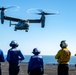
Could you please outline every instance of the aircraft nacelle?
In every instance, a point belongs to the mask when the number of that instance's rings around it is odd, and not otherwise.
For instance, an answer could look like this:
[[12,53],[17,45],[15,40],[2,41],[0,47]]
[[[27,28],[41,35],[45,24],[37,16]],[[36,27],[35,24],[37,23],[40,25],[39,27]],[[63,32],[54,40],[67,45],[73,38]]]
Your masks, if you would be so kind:
[[44,28],[45,26],[45,15],[42,15],[41,20],[41,27]]
[[4,10],[2,10],[1,13],[1,24],[5,23],[4,22]]

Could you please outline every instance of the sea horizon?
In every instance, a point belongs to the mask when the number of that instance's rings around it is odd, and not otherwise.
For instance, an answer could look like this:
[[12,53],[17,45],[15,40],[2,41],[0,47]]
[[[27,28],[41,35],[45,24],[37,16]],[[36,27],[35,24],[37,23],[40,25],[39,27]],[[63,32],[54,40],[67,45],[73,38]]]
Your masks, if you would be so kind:
[[[43,58],[44,64],[58,64],[57,59],[55,59],[55,55],[41,55]],[[76,63],[76,56],[71,56],[69,63],[69,65],[75,65]],[[30,59],[30,57],[33,55],[24,55],[25,59],[21,62],[26,63],[28,63]],[[6,55],[4,55],[5,57],[6,60]]]

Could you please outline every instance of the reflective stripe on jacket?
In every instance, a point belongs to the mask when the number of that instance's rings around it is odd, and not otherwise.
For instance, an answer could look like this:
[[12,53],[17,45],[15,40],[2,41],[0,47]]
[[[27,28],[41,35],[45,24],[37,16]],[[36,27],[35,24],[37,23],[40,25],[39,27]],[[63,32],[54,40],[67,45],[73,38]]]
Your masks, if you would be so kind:
[[13,48],[15,49],[9,49],[7,54],[7,58],[6,58],[10,65],[11,64],[13,63],[18,65],[19,64],[19,60],[24,60],[24,57],[21,51],[17,49]]
[[38,55],[33,55],[35,56],[31,56],[28,66],[28,70],[30,71],[37,68],[42,68],[43,71],[44,67],[43,60],[42,56]]

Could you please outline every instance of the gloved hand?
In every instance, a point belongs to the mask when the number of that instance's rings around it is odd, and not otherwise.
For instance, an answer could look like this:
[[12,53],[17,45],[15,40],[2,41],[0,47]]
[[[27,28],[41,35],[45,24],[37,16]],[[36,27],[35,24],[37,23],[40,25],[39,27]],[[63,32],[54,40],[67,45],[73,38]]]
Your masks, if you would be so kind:
[[27,73],[30,74],[30,70],[28,70]]
[[42,71],[42,74],[44,74],[44,68]]

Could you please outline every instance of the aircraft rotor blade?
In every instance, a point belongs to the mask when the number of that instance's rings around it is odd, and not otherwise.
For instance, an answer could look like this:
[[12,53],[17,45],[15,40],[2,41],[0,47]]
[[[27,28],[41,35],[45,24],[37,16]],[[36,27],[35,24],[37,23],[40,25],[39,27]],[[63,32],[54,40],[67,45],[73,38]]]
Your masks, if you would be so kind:
[[45,13],[45,15],[56,15],[56,13]]
[[4,10],[7,9],[3,7],[1,8],[0,9],[0,10]]
[[43,15],[56,15],[58,13],[47,13],[43,12],[41,13],[36,13],[34,14]]
[[56,15],[58,13],[48,13],[43,11],[43,10],[40,9],[36,9],[40,12],[42,13],[36,13],[34,14],[43,15]]
[[44,11],[40,9],[36,9],[40,12],[44,12]]
[[16,8],[19,9],[19,7],[17,6],[12,6],[5,8],[6,7],[1,7],[0,10],[4,10],[12,8]]
[[[53,15],[60,14],[58,12],[54,12],[54,11],[51,13],[46,12],[40,9],[30,9],[26,12],[30,13],[30,11],[37,10],[37,13],[33,13],[33,14],[44,15]],[[38,13],[38,11],[39,11],[39,12]]]
[[6,8],[9,9],[14,7],[16,6],[11,6],[9,7]]

